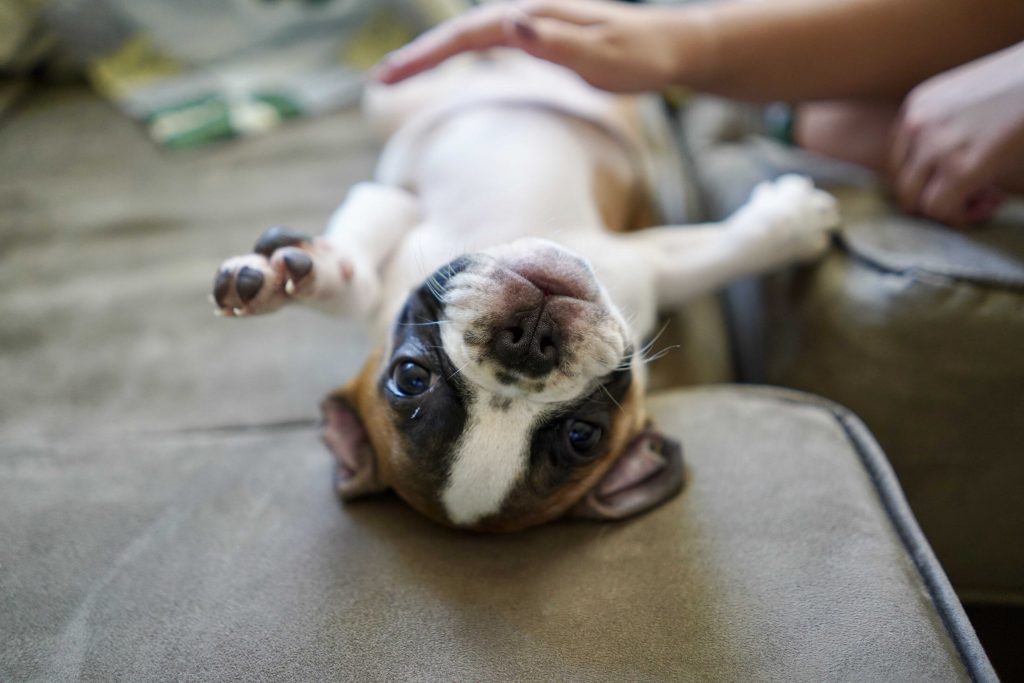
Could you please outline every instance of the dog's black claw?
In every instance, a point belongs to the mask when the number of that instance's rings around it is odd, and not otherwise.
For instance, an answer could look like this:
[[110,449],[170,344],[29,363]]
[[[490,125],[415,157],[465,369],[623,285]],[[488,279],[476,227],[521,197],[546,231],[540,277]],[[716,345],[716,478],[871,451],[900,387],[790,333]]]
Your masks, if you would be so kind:
[[236,277],[235,283],[235,287],[238,294],[243,303],[247,303],[257,295],[263,284],[263,277],[262,272],[247,266],[241,268]]
[[231,282],[231,273],[227,270],[222,270],[217,273],[214,282],[213,293],[215,301],[218,307],[225,308],[225,299],[229,290]]
[[276,226],[269,229],[259,237],[254,247],[254,252],[269,258],[273,252],[282,247],[289,246],[294,246],[309,241],[309,237],[303,233],[281,226]]
[[302,278],[310,272],[313,266],[313,262],[307,254],[299,252],[289,252],[282,258],[287,269],[294,279]]

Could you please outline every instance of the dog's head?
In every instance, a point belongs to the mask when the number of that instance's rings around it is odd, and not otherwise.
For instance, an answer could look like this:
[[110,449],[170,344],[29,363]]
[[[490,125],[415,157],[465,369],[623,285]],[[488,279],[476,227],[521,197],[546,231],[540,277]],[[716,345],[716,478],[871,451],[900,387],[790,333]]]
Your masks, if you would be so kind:
[[324,401],[325,441],[338,458],[337,490],[345,500],[391,487],[417,510],[445,524],[484,530],[516,530],[548,521],[570,512],[579,516],[614,519],[641,512],[672,496],[682,485],[683,469],[679,446],[657,434],[645,422],[642,398],[643,385],[626,323],[584,260],[549,241],[528,239],[481,253],[463,256],[438,270],[409,296],[392,329],[390,340],[367,364],[359,377]]

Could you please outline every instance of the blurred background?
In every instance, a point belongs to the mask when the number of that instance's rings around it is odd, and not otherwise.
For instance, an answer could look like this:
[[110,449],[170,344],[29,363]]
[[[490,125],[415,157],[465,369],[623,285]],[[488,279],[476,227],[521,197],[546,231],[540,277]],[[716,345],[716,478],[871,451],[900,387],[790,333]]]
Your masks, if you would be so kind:
[[379,144],[356,107],[367,69],[383,54],[466,6],[459,0],[0,0],[0,378],[0,432],[8,437],[49,444],[62,435],[145,429],[168,430],[313,418],[320,396],[350,378],[365,356],[367,341],[359,324],[298,309],[237,326],[214,318],[208,298],[215,268],[226,257],[251,250],[254,240],[271,225],[284,224],[317,235],[352,184],[372,177]]
[[322,113],[356,102],[363,73],[387,51],[398,47],[429,26],[465,8],[463,0],[0,0],[0,67],[6,77],[0,97],[0,110],[11,107],[33,77],[66,78],[83,75],[98,92],[115,103],[124,113],[141,122],[156,144],[173,148],[197,147],[217,140],[266,132],[290,118]]

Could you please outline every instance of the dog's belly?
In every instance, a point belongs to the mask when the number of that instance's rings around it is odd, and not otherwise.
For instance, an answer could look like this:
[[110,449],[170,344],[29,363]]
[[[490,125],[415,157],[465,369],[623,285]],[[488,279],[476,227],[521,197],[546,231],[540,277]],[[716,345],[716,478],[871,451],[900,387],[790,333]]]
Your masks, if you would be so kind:
[[482,104],[457,114],[434,128],[420,144],[408,175],[421,203],[425,219],[400,245],[384,272],[389,301],[382,312],[388,318],[396,312],[407,291],[440,266],[458,256],[529,236],[543,237],[562,242],[577,242],[610,228],[621,229],[628,220],[638,178],[625,149],[607,133],[579,119],[538,107]]
[[574,118],[530,106],[481,105],[452,117],[433,132],[412,175],[428,221],[450,231],[450,236],[464,242],[472,239],[474,248],[531,235],[553,237],[565,230],[597,231],[605,227],[608,218],[621,220],[621,216],[603,216],[600,198],[627,197],[634,178],[624,151],[603,133]]

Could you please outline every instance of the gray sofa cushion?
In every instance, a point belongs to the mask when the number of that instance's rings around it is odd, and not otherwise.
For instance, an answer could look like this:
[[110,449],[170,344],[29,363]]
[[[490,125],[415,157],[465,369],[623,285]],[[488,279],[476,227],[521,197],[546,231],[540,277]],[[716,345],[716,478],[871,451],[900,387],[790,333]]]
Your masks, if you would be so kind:
[[917,530],[883,457],[859,421],[834,406],[797,395],[757,389],[714,388],[660,396],[651,406],[659,423],[684,441],[690,482],[682,495],[651,514],[620,524],[559,523],[515,536],[482,536],[450,531],[422,519],[393,497],[340,506],[330,488],[330,463],[311,425],[248,430],[186,431],[74,439],[42,446],[5,443],[0,473],[3,590],[0,594],[0,678],[7,680],[299,680],[322,679],[373,680],[932,680],[991,679],[993,674],[940,569]]
[[361,325],[294,308],[271,317],[234,321],[215,319],[208,299],[220,260],[249,250],[260,233],[278,222],[317,235],[350,185],[371,175],[377,150],[357,110],[304,120],[244,143],[175,154],[159,151],[136,125],[82,86],[36,90],[0,128],[0,434],[75,433],[116,428],[158,428],[250,422],[256,414],[263,420],[285,420],[304,414],[305,401],[328,392],[357,372],[370,345]]
[[965,233],[901,214],[886,200],[885,192],[867,172],[792,149],[752,134],[758,124],[752,110],[710,99],[697,101],[687,112],[691,147],[703,182],[705,204],[715,216],[733,210],[759,181],[789,171],[807,172],[839,195],[845,224],[833,250],[820,264],[734,287],[730,293],[741,379],[789,386],[833,399],[858,414],[878,438],[899,476],[915,514],[962,598],[974,600],[1021,603],[1024,596],[1024,513],[1017,493],[1024,484],[1024,257],[1024,202],[1010,203],[986,229]]
[[977,234],[964,234],[894,214],[888,207],[855,194],[846,199],[847,227],[835,251],[815,269],[796,275],[774,277],[765,287],[764,380],[824,395],[851,408],[867,422],[893,463],[917,517],[960,594],[970,600],[1020,601],[1024,594],[1024,517],[1018,493],[1024,482],[1024,246],[1024,222],[1011,206],[999,223]]

